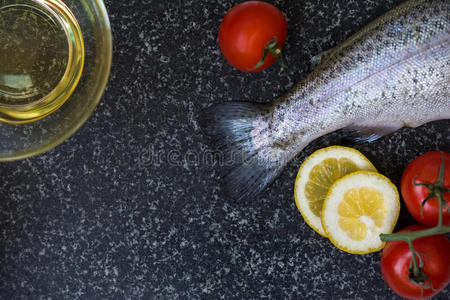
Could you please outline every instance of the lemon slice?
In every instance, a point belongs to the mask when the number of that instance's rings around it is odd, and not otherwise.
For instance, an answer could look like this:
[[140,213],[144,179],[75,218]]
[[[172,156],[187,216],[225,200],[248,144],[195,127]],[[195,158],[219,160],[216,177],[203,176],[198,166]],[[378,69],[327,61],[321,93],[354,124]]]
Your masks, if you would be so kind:
[[304,161],[299,170],[296,178],[294,190],[295,200],[298,209],[308,225],[321,235],[326,236],[326,234],[322,227],[321,220],[321,214],[323,202],[328,192],[328,190],[335,181],[348,174],[359,170],[376,171],[375,167],[372,164],[365,156],[355,149],[339,146],[331,146],[316,151],[312,154]]
[[399,215],[400,207],[399,195],[397,189],[387,177],[375,172],[360,171],[348,175],[336,181],[329,190],[329,192],[323,205],[321,219],[323,227],[328,237],[333,244],[340,249],[347,252],[357,254],[364,254],[380,250],[384,247],[384,243],[380,240],[379,235],[382,233],[391,233],[397,221]]

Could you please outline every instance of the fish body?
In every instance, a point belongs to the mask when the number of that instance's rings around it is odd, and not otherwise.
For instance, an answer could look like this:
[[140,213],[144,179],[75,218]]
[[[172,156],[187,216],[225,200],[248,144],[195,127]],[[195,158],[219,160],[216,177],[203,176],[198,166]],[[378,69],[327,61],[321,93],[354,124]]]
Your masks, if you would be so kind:
[[254,197],[276,178],[286,164],[314,139],[342,128],[357,132],[361,141],[372,141],[406,126],[415,127],[434,120],[450,118],[450,74],[450,1],[443,0],[423,1],[412,0],[404,3],[374,21],[340,45],[326,53],[317,67],[287,94],[268,105],[240,102],[223,103],[206,109],[201,121],[206,133],[231,162],[232,167],[225,179],[225,187],[234,198],[245,199]]

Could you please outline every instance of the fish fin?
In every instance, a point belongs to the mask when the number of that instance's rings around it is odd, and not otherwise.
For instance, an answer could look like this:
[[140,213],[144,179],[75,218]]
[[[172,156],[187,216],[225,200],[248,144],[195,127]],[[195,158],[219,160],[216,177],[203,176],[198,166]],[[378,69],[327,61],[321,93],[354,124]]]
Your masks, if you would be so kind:
[[390,134],[396,131],[403,126],[394,126],[396,125],[388,126],[379,126],[375,127],[367,126],[360,126],[352,125],[343,129],[346,135],[343,139],[350,142],[359,143],[363,143],[367,142],[370,143],[382,137]]
[[327,50],[320,53],[310,58],[310,69],[313,70],[328,58],[330,54],[334,49],[334,48]]
[[249,200],[254,198],[268,186],[281,172],[286,163],[282,154],[283,150],[273,146],[270,137],[269,118],[271,111],[271,105],[242,102],[229,102],[214,105],[202,111],[199,119],[199,123],[203,132],[209,139],[210,144],[216,149],[223,160],[221,167],[227,173],[223,178],[222,186],[225,193],[235,200]]

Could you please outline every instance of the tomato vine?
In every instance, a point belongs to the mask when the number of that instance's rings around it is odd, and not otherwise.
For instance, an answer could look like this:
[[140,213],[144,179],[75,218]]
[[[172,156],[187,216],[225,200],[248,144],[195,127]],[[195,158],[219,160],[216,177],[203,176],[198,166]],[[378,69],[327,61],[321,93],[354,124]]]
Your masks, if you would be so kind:
[[429,199],[437,198],[439,203],[439,217],[437,226],[421,230],[401,233],[385,234],[380,234],[380,239],[385,242],[394,241],[402,241],[407,242],[412,256],[411,262],[409,269],[409,281],[415,285],[421,286],[421,289],[433,289],[433,285],[431,279],[423,270],[423,262],[419,253],[414,249],[413,241],[419,238],[429,236],[441,234],[445,234],[450,232],[450,226],[443,225],[443,210],[444,204],[448,208],[448,206],[443,196],[444,193],[450,192],[450,189],[444,186],[444,176],[445,160],[443,152],[442,155],[442,160],[437,180],[434,184],[422,183],[417,183],[414,176],[412,184],[416,186],[420,185],[424,186],[429,190],[429,194],[423,201],[421,205],[422,208]]

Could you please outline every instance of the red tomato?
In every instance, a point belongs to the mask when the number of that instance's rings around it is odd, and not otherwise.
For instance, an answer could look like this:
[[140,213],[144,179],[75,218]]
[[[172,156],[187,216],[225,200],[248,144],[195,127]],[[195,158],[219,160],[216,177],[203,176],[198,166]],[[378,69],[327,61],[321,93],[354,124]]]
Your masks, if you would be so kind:
[[[424,289],[421,292],[421,287],[410,282],[409,279],[409,268],[411,263],[412,256],[407,242],[401,241],[391,241],[387,242],[383,250],[381,258],[381,269],[382,275],[385,281],[394,292],[403,297],[411,299],[424,299],[432,296],[444,289],[450,280],[450,242],[445,235],[434,235],[417,239],[413,241],[414,250],[419,254],[423,261],[423,271],[431,280],[433,289]],[[407,232],[427,229],[424,225],[412,225],[398,232]]]
[[[409,213],[420,223],[431,226],[436,226],[438,222],[439,210],[439,203],[437,198],[433,198],[427,201],[423,210],[423,219],[421,216],[421,203],[429,194],[429,190],[424,186],[414,186],[412,183],[413,179],[415,183],[435,183],[438,177],[442,159],[442,154],[444,154],[445,161],[444,188],[450,188],[450,153],[435,151],[428,152],[418,157],[411,162],[404,171],[401,181],[401,193]],[[443,204],[443,225],[450,225],[450,213]],[[450,192],[444,193],[444,199],[450,207]]]
[[287,23],[285,18],[281,12],[274,6],[268,3],[260,1],[248,1],[239,4],[230,9],[225,16],[220,26],[218,35],[219,43],[222,53],[231,65],[244,72],[256,72],[264,69],[273,64],[276,60],[273,55],[268,55],[260,67],[253,69],[263,57],[264,50],[267,44],[275,39],[278,44],[276,48],[280,50],[285,41],[287,29]]

